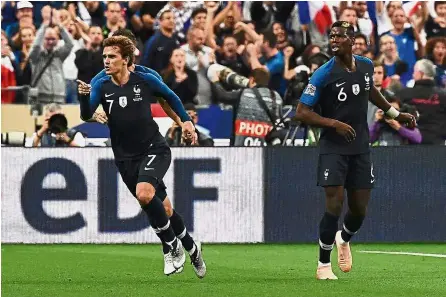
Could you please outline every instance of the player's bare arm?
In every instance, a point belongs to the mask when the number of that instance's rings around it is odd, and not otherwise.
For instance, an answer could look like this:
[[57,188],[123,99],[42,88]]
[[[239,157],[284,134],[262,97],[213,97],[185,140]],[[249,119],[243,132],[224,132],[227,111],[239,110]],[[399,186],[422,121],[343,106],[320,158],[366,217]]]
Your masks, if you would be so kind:
[[385,98],[377,88],[374,85],[371,90],[370,98],[369,100],[376,106],[385,112],[386,116],[396,120],[399,122],[405,123],[410,128],[414,128],[416,124],[416,120],[414,116],[408,113],[401,113],[394,108]]
[[345,123],[338,121],[334,119],[323,117],[314,112],[310,107],[302,103],[298,103],[296,114],[294,119],[301,122],[314,127],[327,128],[331,128],[335,129],[337,133],[343,136],[349,142],[355,139],[356,133],[354,129],[349,125]]
[[160,105],[164,111],[178,126],[182,127],[183,125],[183,123],[180,118],[173,110],[167,102],[162,98],[157,98],[157,100]]

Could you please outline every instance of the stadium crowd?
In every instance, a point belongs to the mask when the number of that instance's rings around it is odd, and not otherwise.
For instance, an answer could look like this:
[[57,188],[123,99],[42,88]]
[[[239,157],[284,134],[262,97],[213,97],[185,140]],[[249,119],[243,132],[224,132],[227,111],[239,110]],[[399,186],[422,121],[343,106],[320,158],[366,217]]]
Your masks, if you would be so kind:
[[[342,1],[313,4],[305,2],[245,1],[179,1],[163,2],[157,1],[103,2],[97,1],[75,2],[49,1],[29,2],[2,1],[1,71],[2,103],[28,103],[26,96],[19,92],[4,90],[10,86],[32,85],[38,88],[38,100],[43,103],[78,104],[76,79],[88,82],[103,68],[101,42],[119,29],[129,28],[137,38],[138,50],[136,63],[153,69],[160,73],[164,81],[181,99],[185,105],[200,109],[212,105],[224,105],[215,94],[214,79],[208,76],[208,67],[216,63],[227,67],[241,76],[249,77],[253,70],[263,67],[269,74],[269,87],[281,96],[283,105],[295,106],[311,74],[331,56],[328,35],[330,24],[337,20],[349,21],[357,32],[353,50],[355,54],[369,57],[375,63],[374,83],[397,109],[404,109],[418,116],[418,128],[411,130],[392,120],[384,118],[381,111],[370,105],[368,116],[371,141],[373,145],[428,144],[444,144],[446,137],[446,1],[409,1],[403,5],[402,1]],[[311,4],[319,9],[316,17],[308,13]]]

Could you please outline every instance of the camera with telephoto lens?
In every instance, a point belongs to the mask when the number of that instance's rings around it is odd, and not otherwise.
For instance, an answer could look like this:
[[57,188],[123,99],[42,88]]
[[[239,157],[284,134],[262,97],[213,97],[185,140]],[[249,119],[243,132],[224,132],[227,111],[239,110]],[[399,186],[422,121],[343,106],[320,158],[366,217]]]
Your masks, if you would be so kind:
[[1,133],[1,144],[3,145],[10,146],[21,147],[25,146],[26,137],[26,133],[24,132],[8,132],[4,133]]
[[231,69],[222,65],[218,64],[213,64],[208,68],[207,75],[207,76],[211,81],[218,71],[219,75],[218,75],[220,83],[221,82],[225,83],[232,88],[237,89],[243,88],[247,88],[249,84],[249,79],[243,76],[238,74]]

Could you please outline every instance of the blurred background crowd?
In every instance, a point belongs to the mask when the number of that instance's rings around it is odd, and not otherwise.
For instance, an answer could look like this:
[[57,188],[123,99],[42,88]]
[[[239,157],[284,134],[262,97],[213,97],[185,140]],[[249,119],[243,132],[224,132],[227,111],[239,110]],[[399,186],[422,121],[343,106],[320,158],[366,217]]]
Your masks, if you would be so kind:
[[[417,115],[419,126],[412,131],[395,121],[384,118],[381,111],[370,105],[368,119],[372,145],[431,144],[446,144],[446,1],[321,1],[317,2],[271,1],[136,1],[124,2],[2,1],[1,72],[1,104],[46,105],[42,112],[47,120],[55,113],[62,113],[64,104],[78,104],[76,79],[88,82],[103,69],[101,42],[119,29],[127,28],[136,35],[138,52],[136,63],[153,69],[160,73],[164,81],[181,99],[200,128],[205,140],[202,145],[218,145],[211,138],[232,138],[242,129],[237,121],[237,110],[241,111],[244,96],[232,101],[219,88],[227,92],[250,86],[244,78],[253,78],[274,92],[274,102],[281,110],[278,121],[292,116],[299,98],[313,72],[331,58],[328,34],[331,24],[337,20],[349,21],[357,33],[353,49],[354,54],[370,57],[375,63],[374,83],[397,109],[403,109]],[[313,145],[317,143],[318,130],[296,124],[294,130],[288,125],[281,125],[285,135],[281,137],[281,145]],[[237,75],[235,81],[221,75],[209,72],[209,67],[216,64]],[[252,126],[251,139],[239,145],[262,145],[253,138],[267,136],[256,126]],[[34,144],[44,146],[38,139],[48,128],[47,121],[35,127]],[[69,133],[66,144],[84,146],[85,141]],[[174,138],[174,125],[166,130],[166,138]],[[275,127],[274,119],[267,119],[267,130]],[[261,121],[251,114],[251,123]],[[55,142],[47,141],[51,146],[61,140],[59,136]]]

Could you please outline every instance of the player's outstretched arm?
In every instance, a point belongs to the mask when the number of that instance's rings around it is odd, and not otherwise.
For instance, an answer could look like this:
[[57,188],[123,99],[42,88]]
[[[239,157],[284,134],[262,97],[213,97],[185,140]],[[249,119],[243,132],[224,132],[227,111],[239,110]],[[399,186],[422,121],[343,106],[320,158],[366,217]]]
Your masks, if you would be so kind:
[[406,124],[410,128],[414,128],[416,125],[416,120],[414,116],[410,114],[406,113],[401,113],[392,106],[375,86],[371,87],[371,92],[369,100],[376,106],[385,112],[386,116],[387,116],[398,121]]
[[100,101],[100,97],[101,81],[97,82],[91,86],[91,91],[89,92],[87,91],[89,88],[88,84],[80,80],[76,80],[79,84],[78,92],[79,94],[80,109],[81,119],[87,121],[91,119],[94,113],[99,105]]

